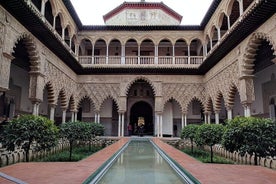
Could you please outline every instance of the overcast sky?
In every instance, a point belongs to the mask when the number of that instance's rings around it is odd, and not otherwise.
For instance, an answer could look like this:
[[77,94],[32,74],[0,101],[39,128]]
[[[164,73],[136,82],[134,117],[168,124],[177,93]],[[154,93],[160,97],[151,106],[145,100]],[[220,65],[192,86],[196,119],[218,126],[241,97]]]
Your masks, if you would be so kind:
[[[113,9],[120,5],[125,1],[130,2],[138,2],[141,0],[71,0],[71,1],[75,8],[81,21],[85,25],[104,25],[103,16]],[[146,2],[161,2],[161,1],[179,14],[183,16],[181,24],[184,25],[198,25],[200,24],[208,9],[213,0],[146,0]]]

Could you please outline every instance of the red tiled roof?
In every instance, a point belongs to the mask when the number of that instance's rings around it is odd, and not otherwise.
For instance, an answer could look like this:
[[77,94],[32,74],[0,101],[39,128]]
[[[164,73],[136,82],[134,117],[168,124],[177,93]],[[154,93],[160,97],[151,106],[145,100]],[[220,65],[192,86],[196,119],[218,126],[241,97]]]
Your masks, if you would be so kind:
[[125,9],[160,9],[162,10],[179,21],[181,22],[182,18],[182,16],[170,8],[162,2],[158,3],[159,2],[124,2],[124,3],[112,10],[110,12],[103,16],[104,21],[106,22],[106,20],[107,20],[115,15]]

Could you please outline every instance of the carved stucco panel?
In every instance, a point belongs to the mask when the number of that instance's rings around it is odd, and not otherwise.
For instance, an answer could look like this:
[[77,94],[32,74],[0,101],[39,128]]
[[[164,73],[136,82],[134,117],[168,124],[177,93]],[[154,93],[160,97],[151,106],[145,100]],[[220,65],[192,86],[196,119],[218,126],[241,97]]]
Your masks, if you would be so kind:
[[206,93],[205,106],[209,97],[211,97],[213,104],[214,105],[216,98],[217,95],[221,92],[223,96],[225,103],[227,102],[227,97],[231,84],[235,84],[239,91],[239,77],[238,62],[236,62],[219,72],[213,77],[209,79],[206,83]]

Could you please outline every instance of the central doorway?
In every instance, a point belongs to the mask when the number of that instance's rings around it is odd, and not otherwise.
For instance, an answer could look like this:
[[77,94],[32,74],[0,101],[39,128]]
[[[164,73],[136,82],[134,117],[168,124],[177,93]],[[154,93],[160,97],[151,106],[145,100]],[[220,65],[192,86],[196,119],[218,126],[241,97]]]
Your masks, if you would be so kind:
[[130,124],[132,125],[133,129],[133,133],[134,135],[138,135],[139,133],[138,120],[141,119],[139,120],[143,119],[144,122],[143,135],[153,135],[154,131],[153,120],[153,112],[152,108],[149,103],[142,101],[140,101],[136,103],[131,107],[130,116]]

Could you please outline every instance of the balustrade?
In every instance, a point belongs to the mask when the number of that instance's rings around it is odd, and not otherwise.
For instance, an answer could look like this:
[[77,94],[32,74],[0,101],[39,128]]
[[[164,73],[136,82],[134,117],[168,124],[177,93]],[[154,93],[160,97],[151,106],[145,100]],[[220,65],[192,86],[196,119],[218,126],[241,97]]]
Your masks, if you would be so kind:
[[93,56],[95,57],[89,56],[79,56],[78,59],[80,64],[87,65],[189,65],[195,67],[196,65],[196,67],[200,66],[203,62],[203,56],[189,56],[191,57],[185,56],[174,56],[176,57],[170,56],[159,56],[157,59],[158,63],[155,63],[155,57],[153,56],[127,56],[123,57],[119,56],[107,56],[109,57],[103,56]]

